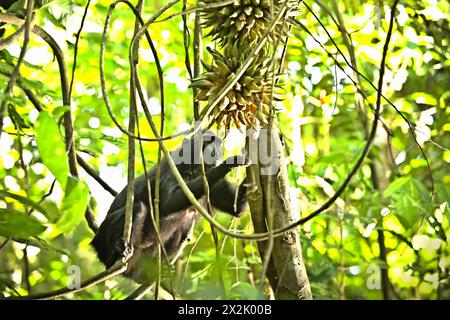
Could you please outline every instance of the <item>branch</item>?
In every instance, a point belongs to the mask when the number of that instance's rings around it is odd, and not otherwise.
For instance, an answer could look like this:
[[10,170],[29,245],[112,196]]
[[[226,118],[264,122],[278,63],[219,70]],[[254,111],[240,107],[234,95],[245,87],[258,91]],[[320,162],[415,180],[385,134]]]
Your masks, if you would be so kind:
[[[192,80],[193,78],[193,72],[191,67],[189,51],[190,43],[190,34],[189,29],[187,25],[187,18],[186,14],[182,14],[183,26],[183,39],[185,54],[185,66],[189,76],[189,79]],[[182,11],[185,11],[186,9],[187,4],[187,0],[183,0],[183,6]],[[196,16],[197,18],[197,13]]]
[[34,0],[29,0],[27,4],[26,11],[26,16],[24,25],[25,27],[23,44],[19,55],[17,63],[10,78],[7,83],[6,87],[3,94],[4,96],[2,102],[0,106],[0,137],[3,130],[3,121],[4,115],[9,98],[14,84],[20,72],[20,67],[25,57],[30,38],[30,32],[32,28],[32,12],[34,5]]
[[78,46],[80,37],[85,21],[90,4],[91,0],[87,0],[87,1],[81,22],[80,27],[76,35],[76,39],[74,47],[74,58],[73,62],[72,71],[71,81],[69,87],[69,96],[72,96],[72,91],[75,75],[75,70],[76,70]]
[[71,289],[67,288],[63,288],[58,290],[42,293],[32,295],[16,297],[10,297],[4,300],[49,300],[54,299],[70,294],[79,292],[97,284],[105,281],[109,279],[126,271],[127,267],[127,264],[119,263],[106,270],[99,274],[81,283],[79,287]]
[[[123,231],[123,239],[126,244],[130,244],[133,221],[134,193],[135,167],[135,141],[130,135],[128,138],[128,156],[127,179],[126,194],[125,213]],[[134,135],[136,127],[136,124],[139,120],[137,116],[137,105],[135,91],[132,89],[134,85],[133,77],[131,72],[130,81],[130,93],[129,97],[130,105],[129,109],[128,130],[130,132]],[[138,0],[136,9],[139,14],[142,12],[142,8],[143,0]],[[135,18],[134,33],[135,35],[139,27],[138,19]],[[114,6],[110,6],[110,8],[115,8]]]
[[[128,136],[133,138],[133,139],[153,142],[173,139],[180,136],[190,133],[193,130],[187,130],[174,135],[169,136],[161,138],[141,138],[133,134],[126,129],[122,127],[116,118],[112,109],[108,94],[106,88],[106,83],[104,71],[104,60],[106,41],[107,33],[110,23],[111,17],[116,5],[120,3],[123,3],[128,5],[135,15],[135,16],[140,17],[139,13],[136,9],[129,1],[125,0],[118,0],[111,4],[105,21],[102,38],[100,57],[100,77],[103,97],[110,117],[118,129]],[[152,18],[152,19],[156,20],[163,12],[180,0],[174,0],[166,5],[157,12]],[[144,31],[149,44],[153,54],[155,54],[156,50],[154,46],[150,40],[150,36],[146,29]],[[162,69],[157,63],[158,71],[162,73]],[[160,90],[161,88],[161,82],[160,84]],[[141,28],[139,32],[143,29]]]
[[[134,13],[140,24],[144,23],[139,12],[136,7],[127,0],[118,0],[111,4],[110,6],[104,29],[104,35],[102,39],[102,45],[104,49],[106,41],[106,34],[108,29],[110,16],[111,16],[117,4],[122,3],[126,4]],[[161,127],[163,127],[164,103],[164,94],[163,73],[156,49],[147,31],[146,33],[146,37],[154,55],[160,81],[161,100],[162,112]],[[142,146],[143,139],[140,138],[139,122],[136,122],[138,132],[137,139],[139,142],[141,154],[143,161],[144,170],[146,175],[147,186],[150,200],[152,198],[151,193],[151,186],[148,179],[145,161],[145,157]],[[156,236],[159,244],[163,244],[161,238],[157,224],[158,219],[154,216],[157,214],[153,214],[153,210],[152,201],[149,200],[150,206],[150,213],[151,221],[156,232]],[[100,71],[103,83],[105,83],[104,69],[102,68],[103,55],[101,51],[101,64]],[[170,266],[170,261],[164,247],[162,245],[161,248],[168,265]],[[136,87],[134,83],[135,79],[133,75],[131,75],[131,82],[130,87],[132,88]],[[130,59],[137,62],[137,52],[133,56],[130,51]],[[157,194],[155,194],[155,212],[158,210],[157,205]],[[104,96],[109,100],[105,89]],[[135,107],[134,111],[137,118],[137,111]],[[110,105],[106,107],[110,110]],[[135,89],[130,91],[135,92]],[[129,137],[134,136],[134,135],[129,135]]]
[[145,295],[149,291],[154,287],[154,284],[143,284],[140,286],[126,298],[124,299],[127,300],[141,300]]
[[[219,9],[234,3],[236,1],[234,0],[228,0],[226,1],[218,1],[215,3],[199,6],[191,8],[185,10],[185,8],[180,12],[171,15],[163,19],[154,21],[151,23],[158,23],[170,20],[180,15],[185,16],[190,13],[194,13],[210,9]],[[176,1],[177,2],[180,0]]]
[[[195,17],[194,38],[193,44],[194,58],[194,73],[193,75],[195,79],[201,74],[202,64],[201,66],[202,54],[202,35],[201,18],[198,12]],[[197,122],[199,118],[199,114],[200,102],[196,98],[198,88],[194,86],[193,91],[193,109],[194,118]]]
[[331,198],[317,210],[288,227],[292,226],[292,227],[300,225],[305,223],[313,218],[332,205],[336,199],[342,194],[353,177],[359,170],[369,152],[377,131],[378,125],[378,120],[380,115],[381,105],[382,87],[384,78],[386,59],[389,43],[392,35],[392,31],[395,17],[396,6],[400,0],[395,0],[391,13],[391,19],[383,50],[379,76],[376,106],[373,123],[365,146],[361,155],[341,186]]
[[[423,149],[418,142],[414,131],[411,122],[407,118],[386,96],[381,93],[381,97],[396,111],[407,124],[412,137],[416,145],[427,163],[427,166],[429,173],[432,185],[430,200],[428,204],[427,209],[428,210],[431,204],[435,191],[434,183],[434,179],[430,164],[428,158],[425,153]],[[324,30],[330,40],[343,58],[346,63],[349,67],[366,81],[378,92],[382,89],[376,86],[363,74],[358,71],[353,65],[349,63],[347,59],[331,36],[326,28],[321,21],[317,16],[313,10],[304,2],[303,2],[308,10],[310,11],[316,20]],[[291,20],[297,24],[301,24],[301,23],[293,19]],[[331,54],[327,54],[334,58]],[[308,32],[310,31],[305,28]],[[324,47],[320,44],[322,48]],[[423,222],[423,218],[421,222]]]
[[[34,93],[24,85],[20,73],[16,80],[16,85],[18,85],[23,91],[33,105],[39,112],[43,110],[44,109],[42,105]],[[2,74],[8,77],[11,77],[11,73],[5,70],[0,70],[0,74]]]
[[108,192],[113,196],[117,196],[118,192],[113,189],[107,182],[105,182],[93,168],[89,166],[79,154],[77,154],[77,161],[80,166],[81,167]]
[[[192,71],[189,54],[189,48],[190,38],[189,29],[187,28],[186,15],[183,15],[184,36],[185,56],[185,64],[190,80],[198,77],[201,73],[202,32],[201,21],[201,17],[198,11],[195,15],[194,38],[194,67]],[[210,199],[210,188],[206,177],[206,173],[204,163],[203,153],[200,152],[199,164],[205,196],[204,197],[207,210],[213,218],[214,212]],[[225,287],[222,275],[218,267],[220,258],[219,243],[217,232],[214,228],[214,226],[210,224],[211,232],[215,248],[216,262],[215,269],[222,294],[225,298]],[[200,121],[199,108],[200,104],[196,97],[198,89],[194,86],[193,91],[193,112],[195,121]],[[200,134],[199,150],[203,150],[203,138]],[[183,10],[186,10],[186,0],[183,0]]]
[[2,250],[6,245],[9,241],[11,239],[8,237],[6,237],[4,241],[1,243],[0,244],[0,250]]
[[[25,31],[25,26],[26,24],[24,23],[12,34],[5,39],[0,39],[0,50],[3,50],[21,37]],[[33,20],[32,25],[34,22]]]
[[[136,87],[146,115],[152,130],[165,156],[171,171],[186,196],[196,209],[216,228],[223,233],[236,238],[252,240],[266,240],[272,234],[268,232],[248,235],[232,232],[216,222],[202,206],[191,192],[180,174],[167,149],[164,145],[147,107],[141,84],[136,69],[136,64],[132,61],[131,67],[136,78]],[[330,207],[333,202],[341,195],[362,164],[372,144],[374,135],[368,141],[360,157],[350,173],[344,182],[338,190],[328,201],[315,211],[308,216],[293,223],[285,227],[278,229],[272,231],[273,236],[279,236],[291,229],[303,224]],[[132,50],[149,25],[155,21],[156,17],[169,7],[179,1],[174,0],[160,10],[148,21],[144,25],[134,37],[132,43]],[[101,71],[101,80],[105,103],[110,110],[110,103],[106,91],[106,87],[104,73],[104,65],[103,61],[105,44],[102,40],[101,61],[100,65]],[[372,132],[376,132],[378,119],[379,109],[372,127]],[[104,39],[106,36],[106,29],[109,24],[109,18],[106,19],[104,33]],[[226,94],[226,87],[234,84],[232,79],[222,91]],[[258,48],[264,43],[265,37],[254,51],[258,52]],[[239,80],[240,73],[238,72],[234,80]],[[251,58],[252,54],[246,61],[247,64],[252,61]],[[243,68],[239,69],[240,72],[245,72],[245,63]],[[196,132],[200,126],[192,132],[192,134]],[[214,102],[208,107],[214,106]]]
[[[63,52],[56,41],[43,29],[41,27],[34,25],[31,31],[42,38],[51,48],[57,60],[59,68],[63,105],[70,107],[71,103],[69,84],[66,65]],[[71,111],[69,109],[64,115],[65,142],[69,160],[69,166],[71,175],[76,177],[78,176],[75,149],[73,138],[73,127],[71,115]],[[0,21],[10,23],[10,24],[21,25],[23,20],[14,16],[0,13]],[[89,207],[86,210],[85,215],[88,224],[95,233],[96,231],[96,224],[92,213]],[[37,99],[30,100],[34,103],[38,103]],[[0,111],[0,123],[2,120],[1,109]],[[0,135],[1,133],[1,123],[0,124]],[[32,92],[30,90],[27,95]],[[41,109],[43,108],[38,104]]]

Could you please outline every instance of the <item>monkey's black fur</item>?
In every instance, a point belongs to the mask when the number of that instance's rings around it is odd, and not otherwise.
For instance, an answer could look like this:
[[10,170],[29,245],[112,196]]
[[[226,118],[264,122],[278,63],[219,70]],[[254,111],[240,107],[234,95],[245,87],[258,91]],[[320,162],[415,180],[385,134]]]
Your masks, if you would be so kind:
[[[195,210],[184,194],[172,173],[165,158],[161,162],[160,191],[159,211],[160,215],[160,236],[167,255],[171,258],[175,256],[186,237],[195,218]],[[244,158],[240,156],[231,157],[217,165],[218,161],[222,160],[221,145],[221,140],[209,131],[202,133],[203,141],[203,146],[202,150],[205,162],[205,170],[210,189],[210,199],[213,207],[234,216],[240,216],[243,212],[246,205],[246,188],[245,181],[238,187],[226,180],[225,176],[234,168],[244,164]],[[132,236],[131,241],[134,251],[125,275],[132,278],[138,282],[151,281],[152,277],[151,263],[156,252],[158,243],[150,216],[146,174],[137,177],[135,181]],[[99,258],[108,268],[124,256],[123,230],[125,214],[126,192],[126,186],[114,200],[105,219],[99,228],[92,242]],[[180,173],[190,189],[197,199],[203,198],[205,193],[199,162],[199,139],[184,139],[182,146],[171,153]],[[156,175],[156,165],[146,173],[151,186],[153,201],[154,197]]]

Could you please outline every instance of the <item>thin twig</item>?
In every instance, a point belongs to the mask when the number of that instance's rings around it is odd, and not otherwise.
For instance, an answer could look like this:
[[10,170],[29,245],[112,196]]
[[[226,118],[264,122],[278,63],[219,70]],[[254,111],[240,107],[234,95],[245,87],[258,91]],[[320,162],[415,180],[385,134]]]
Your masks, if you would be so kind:
[[[126,244],[130,243],[133,224],[134,193],[135,167],[135,139],[128,135],[128,155],[127,178],[126,194],[125,213],[123,229],[123,239]],[[137,115],[137,98],[134,89],[134,81],[133,74],[130,72],[130,90],[129,101],[130,105],[129,109],[128,130],[131,134],[135,135],[136,126],[136,122],[139,121]],[[143,5],[143,0],[138,0],[136,8],[138,13],[141,14]],[[138,17],[135,18],[134,33],[135,35],[139,27]]]
[[[230,236],[243,239],[256,240],[266,240],[270,234],[268,232],[257,234],[247,235],[231,232],[216,222],[208,213],[197,200],[187,186],[184,180],[180,174],[168,151],[165,147],[161,140],[157,140],[160,145],[168,163],[169,167],[185,195],[198,211],[211,223],[220,231]],[[367,142],[363,152],[344,182],[335,194],[318,209],[308,216],[293,223],[287,226],[273,231],[273,236],[280,236],[285,232],[302,224],[308,221],[317,215],[329,208],[345,189],[362,164],[370,148],[373,138]],[[134,38],[132,46],[136,44],[136,39],[140,38],[150,24],[156,19],[155,16],[160,14],[169,7],[179,1],[172,1],[162,9],[144,25]],[[149,112],[145,112],[146,116],[149,121],[152,131],[157,138],[160,138],[156,127],[152,120],[152,116]],[[142,89],[138,75],[136,75],[136,85],[142,104],[146,105]],[[106,92],[104,77],[102,77],[102,90]],[[104,94],[105,103],[109,103],[106,96]],[[136,69],[136,65],[132,64],[132,69]],[[245,73],[245,64],[241,71]],[[235,79],[239,80],[239,74]],[[378,126],[374,123],[373,128]],[[102,46],[104,52],[104,42]],[[263,41],[259,43],[262,45]],[[280,13],[284,11],[282,9]],[[104,74],[103,70],[101,73]]]
[[9,297],[4,300],[50,300],[54,299],[59,298],[66,295],[76,293],[84,290],[99,283],[103,282],[117,275],[121,274],[126,271],[128,265],[119,263],[106,270],[95,276],[81,283],[79,287],[71,289],[67,288],[63,288],[58,290],[47,292],[31,295],[16,297]]
[[[422,155],[427,163],[427,166],[432,185],[432,189],[430,193],[430,197],[425,214],[423,216],[420,225],[421,225],[432,202],[435,192],[434,179],[430,164],[428,158],[425,153],[423,149],[418,142],[410,120],[388,99],[385,95],[381,93],[381,97],[399,114],[408,126],[410,132],[417,147],[420,151]],[[338,46],[326,28],[318,17],[312,9],[304,2],[304,4],[321,26],[324,30],[330,40],[343,58],[347,65],[355,72],[371,85],[378,93],[381,89],[373,84],[366,76],[355,69],[351,63],[347,59]],[[293,19],[292,21],[299,22]]]
[[[187,18],[186,14],[182,14],[183,26],[183,39],[185,54],[185,66],[189,76],[189,79],[192,80],[193,78],[193,72],[191,66],[189,53],[190,43],[190,34],[189,29],[187,25]],[[183,6],[182,11],[185,11],[187,6],[187,0],[183,0]]]
[[[203,51],[201,17],[199,13],[196,13],[195,17],[194,36],[193,46],[194,56],[194,73],[193,77],[196,78],[201,74],[202,68],[201,61],[203,57],[202,53]],[[200,102],[196,99],[198,88],[194,86],[193,89],[193,107],[194,119],[198,122],[199,116]]]
[[30,38],[30,32],[33,28],[32,27],[32,17],[34,5],[34,0],[30,0],[27,2],[25,22],[25,27],[23,44],[15,67],[11,76],[8,81],[3,94],[4,96],[0,106],[0,137],[3,130],[4,119],[4,115],[6,108],[11,92],[16,80],[20,73],[20,69],[21,65],[24,60],[25,56],[28,46]]
[[167,21],[181,15],[184,16],[190,13],[199,12],[206,10],[213,9],[219,9],[234,3],[236,1],[234,0],[228,0],[224,1],[218,1],[215,3],[211,3],[211,4],[199,6],[187,9],[180,12],[178,12],[160,20],[156,20],[151,23],[158,23]]
[[78,47],[79,41],[81,34],[85,21],[87,15],[91,0],[87,0],[87,1],[79,29],[76,35],[76,39],[74,47],[74,56],[72,70],[72,74],[70,83],[69,88],[69,95],[72,96],[72,92],[75,75],[78,53]]
[[25,27],[26,23],[24,23],[12,34],[6,38],[4,39],[0,39],[0,50],[2,50],[4,49],[13,43],[17,40],[23,35],[25,31]]
[[[118,129],[128,136],[138,140],[149,141],[153,142],[173,139],[182,135],[189,134],[193,130],[188,130],[169,136],[161,138],[140,138],[136,136],[121,126],[114,114],[106,88],[106,82],[104,68],[104,61],[106,42],[107,34],[111,19],[112,14],[116,6],[120,3],[127,4],[136,16],[140,16],[136,9],[129,1],[125,0],[118,0],[111,4],[105,21],[102,38],[100,56],[100,77],[103,97],[110,117]],[[169,3],[157,12],[153,17],[153,21],[157,19],[165,10],[173,5],[180,0],[176,0]],[[141,28],[138,33],[141,31],[144,32],[153,53],[157,51],[149,39],[151,39],[149,34],[146,29]],[[131,46],[130,50],[134,50]],[[132,38],[135,39],[136,37]]]
[[2,250],[4,248],[11,238],[9,237],[7,237],[0,245],[0,250]]
[[118,192],[113,189],[108,183],[104,181],[96,171],[78,154],[77,155],[77,161],[81,168],[82,168],[96,181],[108,192],[113,196],[117,196]]
[[154,284],[142,284],[142,285],[138,287],[135,291],[128,296],[125,300],[141,300],[154,286]]

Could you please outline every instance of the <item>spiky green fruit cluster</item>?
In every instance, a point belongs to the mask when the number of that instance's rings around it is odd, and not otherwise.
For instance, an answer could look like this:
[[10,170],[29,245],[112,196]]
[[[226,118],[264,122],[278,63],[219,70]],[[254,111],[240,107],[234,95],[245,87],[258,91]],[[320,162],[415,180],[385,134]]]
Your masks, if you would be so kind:
[[[267,123],[271,98],[280,100],[281,95],[280,88],[276,87],[272,95],[272,78],[268,69],[270,62],[263,53],[255,59],[256,62],[249,67],[238,81],[219,102],[212,111],[212,115],[218,127],[224,126],[228,130],[233,121],[239,129],[242,125],[248,128],[253,126],[255,116],[261,123]],[[207,48],[213,58],[213,64],[210,65],[203,63],[206,72],[199,77],[193,80],[191,86],[196,87],[198,91],[196,98],[201,101],[207,101],[209,106],[215,100],[219,93],[231,79],[235,77],[237,71],[241,66],[250,50],[240,51],[237,46],[232,47],[230,46],[225,49],[224,55],[216,50]]]
[[[213,59],[212,65],[204,64],[206,72],[194,80],[191,86],[197,88],[197,100],[208,101],[208,106],[216,99],[219,93],[236,75],[236,71],[240,68],[247,57],[253,53],[253,47],[267,34],[268,36],[259,54],[238,81],[213,109],[211,115],[219,127],[223,125],[228,129],[233,122],[239,129],[243,124],[246,128],[255,126],[255,119],[263,124],[268,122],[273,99],[280,100],[279,85],[272,93],[272,77],[269,69],[270,53],[273,44],[284,35],[289,23],[288,18],[298,13],[300,0],[236,0],[219,8],[212,6],[222,3],[217,0],[199,0],[199,4],[204,7],[202,12],[203,26],[210,29],[209,35],[223,50],[223,54],[215,50],[209,49]],[[273,25],[275,19],[286,4],[287,8],[283,16]]]
[[[255,42],[262,38],[269,29],[275,16],[279,13],[286,0],[273,0],[273,8],[271,8],[272,0],[235,0],[234,3],[227,5],[220,9],[212,8],[203,10],[203,24],[205,28],[212,28],[208,35],[212,36],[212,40],[216,41],[223,47],[229,45],[233,45],[237,42],[250,44],[250,42]],[[288,22],[283,24],[283,19],[279,20],[274,27],[273,32],[269,34],[269,42],[275,41],[279,36],[284,34],[287,26]],[[298,12],[297,8],[299,4],[299,0],[287,0],[288,15],[291,16]],[[207,6],[219,2],[216,0],[201,0],[200,4]]]

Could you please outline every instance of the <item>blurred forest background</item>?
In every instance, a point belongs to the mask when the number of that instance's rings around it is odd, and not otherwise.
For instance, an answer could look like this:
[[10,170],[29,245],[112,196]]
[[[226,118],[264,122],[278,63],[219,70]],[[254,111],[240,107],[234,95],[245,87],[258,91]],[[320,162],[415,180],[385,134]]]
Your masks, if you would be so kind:
[[[105,270],[89,244],[93,236],[83,215],[87,202],[98,223],[102,221],[113,198],[85,169],[91,167],[113,190],[120,191],[126,184],[127,162],[127,138],[111,120],[102,97],[99,62],[103,27],[112,0],[91,0],[87,9],[82,32],[80,28],[87,4],[85,0],[36,0],[34,24],[46,31],[61,49],[67,65],[68,80],[74,79],[69,102],[62,95],[59,67],[53,51],[42,37],[30,32],[27,49],[15,84],[9,83],[21,52],[23,36],[8,44],[1,41],[19,30],[17,24],[7,23],[1,26],[0,51],[0,101],[5,105],[0,143],[0,298],[44,292],[67,287],[74,270],[79,270],[82,279],[87,279]],[[306,266],[314,299],[450,299],[450,170],[450,121],[450,54],[449,3],[445,0],[401,0],[398,5],[386,66],[383,94],[395,107],[383,100],[380,126],[369,156],[344,192],[328,210],[300,227],[301,241]],[[391,1],[307,0],[309,9],[302,4],[289,33],[289,40],[282,68],[284,99],[277,103],[277,116],[287,158],[292,207],[298,216],[305,216],[330,198],[348,175],[366,142],[377,94],[371,83],[376,85],[392,6]],[[256,242],[236,239],[218,233],[220,254],[217,258],[209,223],[202,218],[197,224],[193,237],[175,267],[174,286],[179,297],[198,299],[224,298],[233,299],[252,299],[257,297],[261,262]],[[165,134],[170,135],[189,129],[193,120],[193,95],[186,66],[185,38],[190,37],[189,52],[191,59],[195,12],[185,15],[189,34],[184,35],[182,0],[162,14],[160,21],[149,27],[164,75],[165,105]],[[126,128],[129,115],[129,48],[135,22],[134,14],[125,4],[118,4],[112,16],[105,50],[104,67],[110,101],[118,122]],[[161,104],[155,58],[147,42],[141,40],[139,72],[154,120],[159,124]],[[114,277],[68,297],[74,299],[124,299],[136,288],[136,284],[122,277]],[[72,178],[64,143],[63,116],[69,109],[73,120],[75,151],[84,168],[78,167],[78,178]],[[236,220],[219,213],[216,221],[233,230],[251,234],[253,230],[250,214]],[[244,135],[234,127],[223,140],[227,153],[238,154],[243,147]],[[1,1],[3,16],[25,17],[24,1],[18,1],[6,10],[10,1]],[[155,142],[143,142],[147,168],[156,162],[159,151]],[[166,1],[146,0],[142,17],[146,20],[165,5]],[[140,131],[142,136],[154,137],[141,111]],[[183,140],[179,138],[164,142],[170,151]],[[224,281],[225,296],[217,282],[217,267]],[[142,161],[136,160],[136,174],[143,173]],[[185,2],[186,8],[195,8],[196,1]],[[230,175],[239,181],[243,170]],[[206,36],[202,47],[213,46]],[[205,49],[204,59],[211,64],[211,58]],[[72,72],[76,47],[76,69]]]

